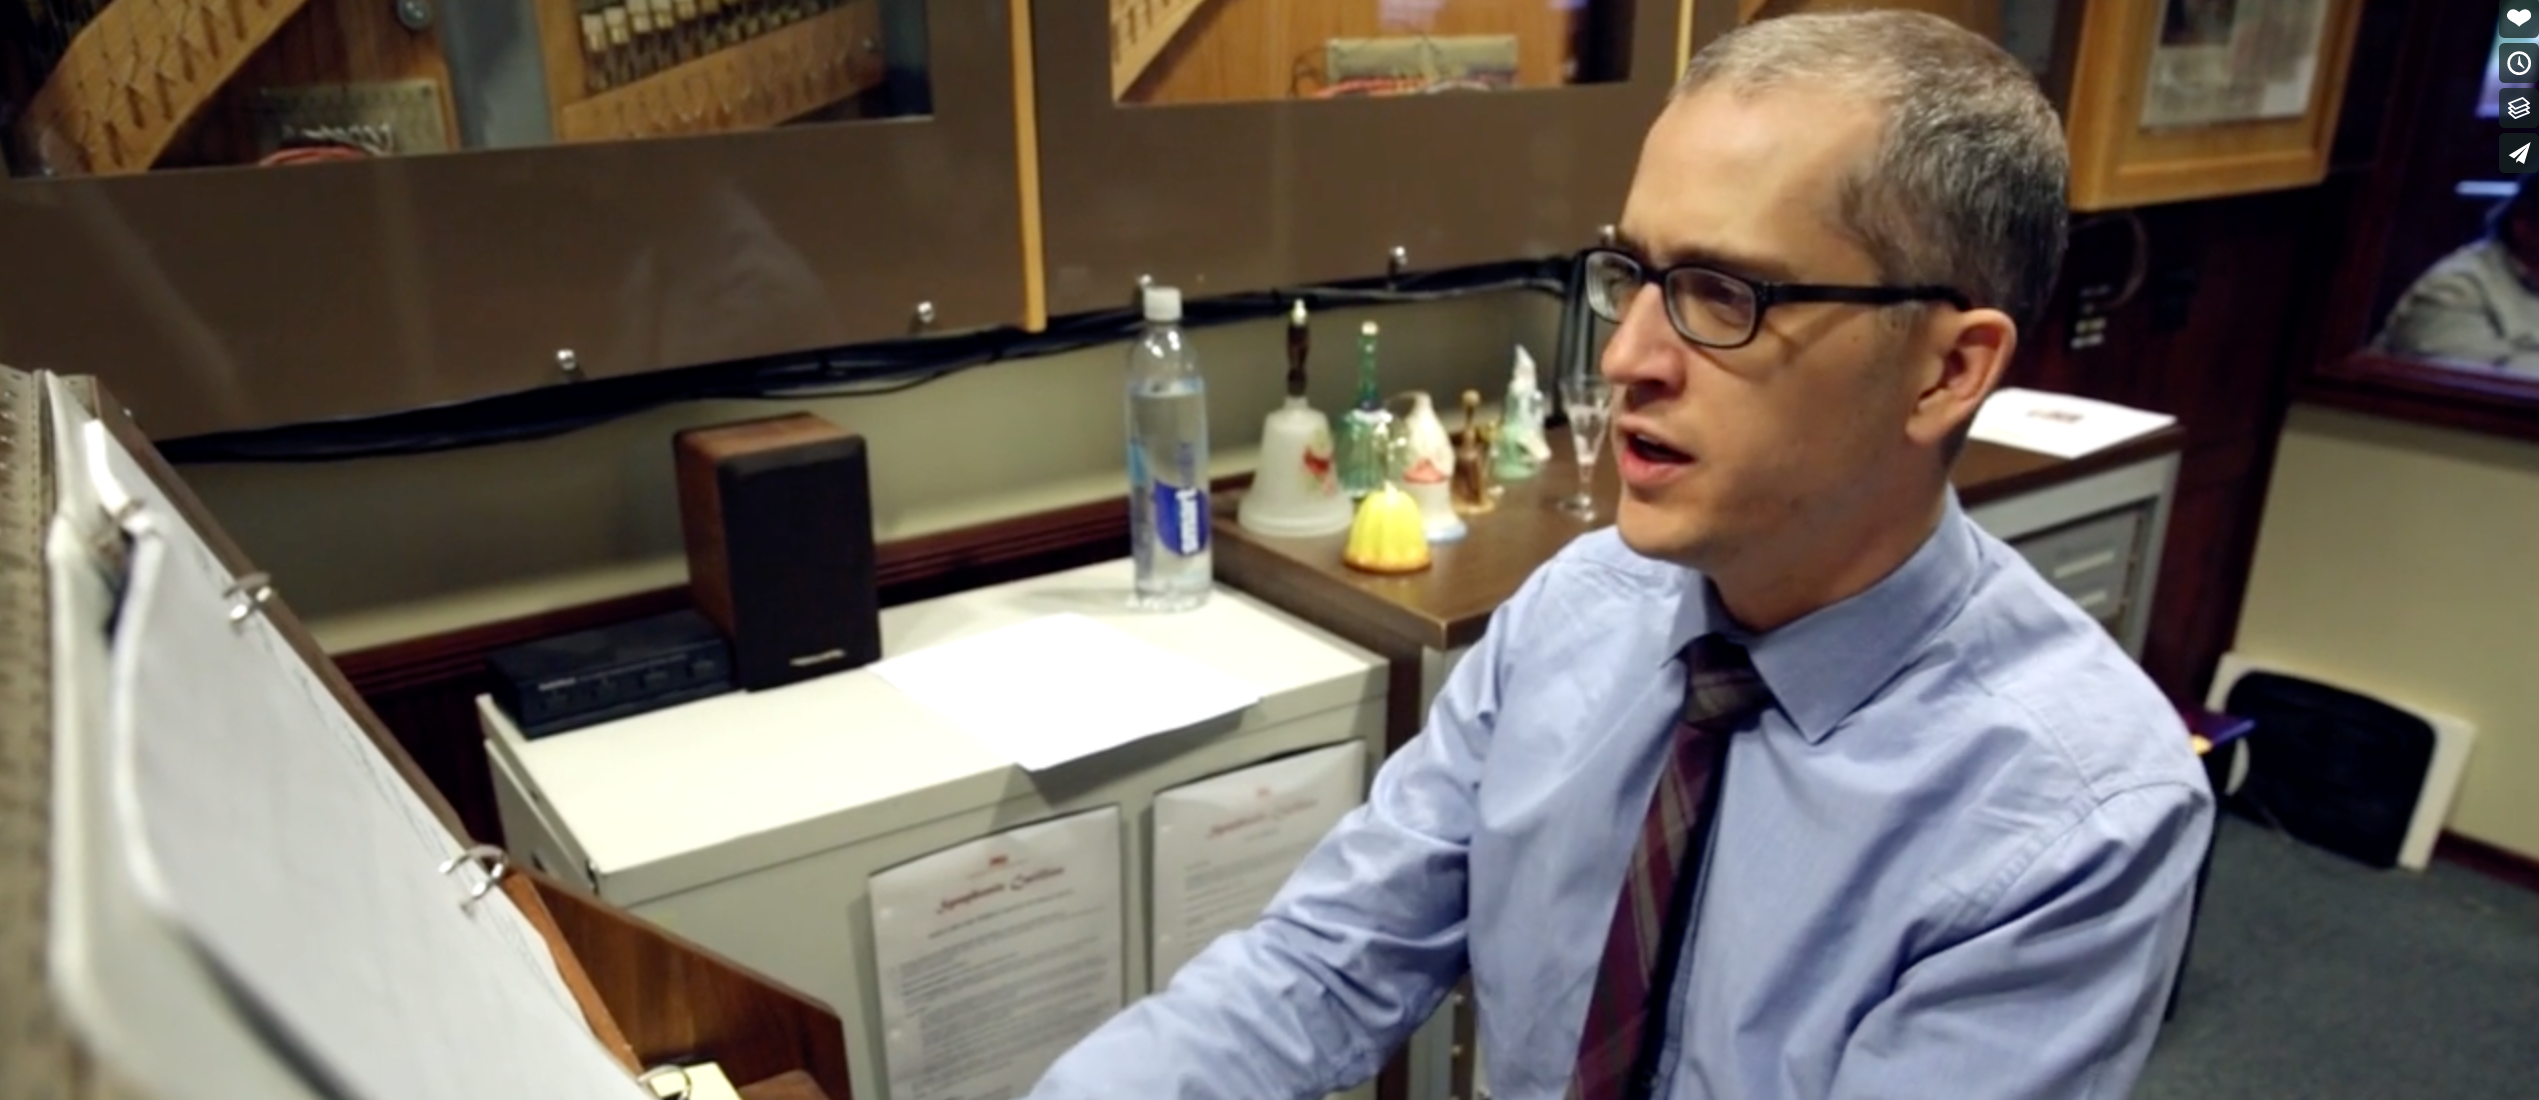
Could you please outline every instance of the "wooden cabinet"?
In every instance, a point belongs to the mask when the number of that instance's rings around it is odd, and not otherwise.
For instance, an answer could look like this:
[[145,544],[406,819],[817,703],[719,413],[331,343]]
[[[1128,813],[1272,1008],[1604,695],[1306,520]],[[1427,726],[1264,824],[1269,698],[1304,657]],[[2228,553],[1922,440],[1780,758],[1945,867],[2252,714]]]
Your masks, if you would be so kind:
[[236,0],[172,20],[146,0],[62,0],[0,17],[0,67],[12,177],[0,181],[0,361],[106,374],[158,439],[389,414],[625,376],[989,329],[1040,330],[1051,316],[1127,308],[1140,276],[1171,282],[1198,298],[1564,255],[1592,243],[1618,212],[1639,142],[1689,46],[1735,23],[1737,0],[1118,0],[1105,4],[907,0],[552,0],[491,4],[419,0]]
[[[14,178],[0,181],[0,362],[105,374],[156,438],[382,414],[598,379],[1023,322],[1029,312],[1022,240],[1026,194],[1014,20],[1027,4],[913,0],[615,0],[488,3],[237,0],[174,21],[151,16],[169,5],[117,0],[49,5],[66,24],[0,42],[0,92],[26,108],[12,129]],[[579,33],[595,13],[596,43]]]
[[[1127,307],[1141,276],[1207,295],[1430,271],[1498,260],[1562,255],[1590,245],[1618,213],[1639,142],[1673,80],[1678,21],[1687,15],[1679,0],[1597,0],[1579,5],[1529,0],[1299,0],[1115,0],[1110,4],[1041,5],[1033,25],[1047,289],[1052,314]],[[1732,22],[1734,0],[1706,0],[1692,8],[1696,38]]]

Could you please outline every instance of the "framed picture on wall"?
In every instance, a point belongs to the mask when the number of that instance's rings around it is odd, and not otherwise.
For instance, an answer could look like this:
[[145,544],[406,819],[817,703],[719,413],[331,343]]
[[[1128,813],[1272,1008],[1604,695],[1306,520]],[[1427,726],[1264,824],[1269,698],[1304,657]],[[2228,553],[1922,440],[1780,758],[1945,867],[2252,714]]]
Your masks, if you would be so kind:
[[2156,0],[2142,3],[2099,3],[2086,6],[2066,115],[2073,155],[2071,206],[2078,211],[2092,211],[2312,185],[2325,177],[2362,0]]

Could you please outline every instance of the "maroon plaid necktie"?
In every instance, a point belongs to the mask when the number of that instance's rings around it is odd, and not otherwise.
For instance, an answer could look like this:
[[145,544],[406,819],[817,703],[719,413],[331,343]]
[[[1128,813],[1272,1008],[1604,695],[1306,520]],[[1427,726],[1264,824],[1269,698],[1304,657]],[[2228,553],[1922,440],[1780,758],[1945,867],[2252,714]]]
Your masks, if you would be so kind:
[[1717,634],[1698,637],[1686,652],[1687,684],[1682,712],[1675,726],[1668,765],[1656,785],[1610,925],[1567,1100],[1618,1100],[1649,1095],[1664,1023],[1665,1001],[1689,914],[1716,773],[1724,766],[1729,731],[1772,700],[1743,648]]

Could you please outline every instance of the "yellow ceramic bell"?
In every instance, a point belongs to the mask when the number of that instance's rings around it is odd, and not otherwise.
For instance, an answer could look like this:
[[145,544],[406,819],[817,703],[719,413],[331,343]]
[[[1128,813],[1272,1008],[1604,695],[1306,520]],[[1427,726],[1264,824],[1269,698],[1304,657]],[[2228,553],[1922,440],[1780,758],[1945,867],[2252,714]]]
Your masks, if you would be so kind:
[[1423,528],[1423,516],[1417,501],[1389,480],[1364,498],[1357,509],[1342,557],[1346,565],[1365,572],[1392,574],[1416,572],[1431,565],[1430,547]]

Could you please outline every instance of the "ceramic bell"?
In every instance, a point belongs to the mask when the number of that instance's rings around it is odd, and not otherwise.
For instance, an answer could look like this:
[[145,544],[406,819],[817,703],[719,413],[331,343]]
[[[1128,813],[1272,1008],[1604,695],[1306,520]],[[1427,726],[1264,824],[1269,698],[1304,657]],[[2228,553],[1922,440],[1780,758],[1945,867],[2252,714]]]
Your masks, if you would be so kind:
[[1278,537],[1311,537],[1337,533],[1351,526],[1351,500],[1342,492],[1335,467],[1334,444],[1328,417],[1306,401],[1308,343],[1305,304],[1299,299],[1291,308],[1287,344],[1289,367],[1286,402],[1265,419],[1259,466],[1238,507],[1237,520],[1247,530]]
[[1431,545],[1463,539],[1468,529],[1453,505],[1451,481],[1456,467],[1455,445],[1435,411],[1431,398],[1425,391],[1410,391],[1404,395],[1411,403],[1411,409],[1402,421],[1403,447],[1401,485],[1420,506],[1426,536]]
[[1343,562],[1351,568],[1370,573],[1399,574],[1427,569],[1432,561],[1421,511],[1416,502],[1395,484],[1387,482],[1366,496],[1360,503],[1343,550]]

